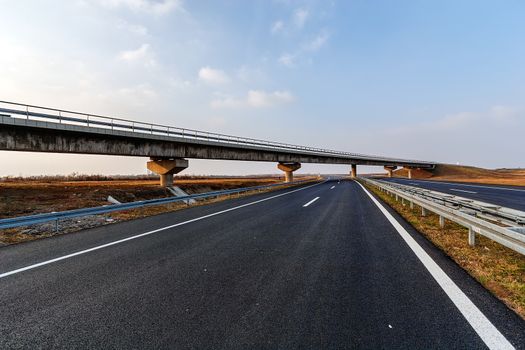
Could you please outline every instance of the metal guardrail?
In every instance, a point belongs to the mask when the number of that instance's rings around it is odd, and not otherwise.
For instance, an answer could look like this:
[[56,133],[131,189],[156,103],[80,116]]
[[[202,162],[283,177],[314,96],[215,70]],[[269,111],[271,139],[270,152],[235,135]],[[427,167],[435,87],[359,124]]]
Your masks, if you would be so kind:
[[422,198],[428,199],[447,206],[461,210],[481,218],[511,226],[517,225],[520,226],[525,226],[525,212],[488,203],[474,200],[463,197],[426,189],[392,182],[387,182],[381,181],[387,186],[401,190],[418,196]]
[[[437,198],[437,192],[433,191],[416,191],[405,187],[405,185],[398,186],[391,183],[384,182],[361,177],[360,180],[381,190],[391,195],[396,196],[396,200],[408,201],[410,206],[417,205],[422,208],[422,216],[425,216],[427,210],[440,216],[440,226],[443,227],[446,219],[454,222],[465,227],[469,230],[468,239],[470,246],[475,245],[475,233],[480,234],[509,248],[521,254],[525,255],[525,234],[520,233],[521,226],[517,229],[513,227],[505,227],[490,221],[484,214],[487,208],[470,208],[466,211],[463,210],[465,206],[471,204],[460,201],[455,201],[456,206],[449,205],[454,202],[450,195],[442,194],[444,198]],[[522,218],[512,218],[523,225]],[[504,222],[508,219],[505,214]],[[431,195],[424,192],[432,192]]]
[[433,162],[392,158],[338,151],[328,149],[311,147],[283,143],[216,133],[176,127],[158,124],[148,123],[106,116],[38,106],[5,101],[0,101],[0,114],[9,117],[60,124],[66,124],[138,133],[197,140],[210,141],[231,145],[231,144],[270,148],[271,149],[310,152],[328,156],[339,156],[354,159],[363,159],[404,163],[412,163],[433,165]]
[[0,219],[0,229],[5,229],[40,224],[50,222],[55,222],[58,230],[58,223],[60,220],[111,213],[114,212],[172,203],[176,202],[187,201],[191,199],[201,199],[220,196],[273,188],[280,186],[299,185],[305,183],[316,181],[311,179],[286,183],[278,183],[274,184],[248,187],[226,190],[209,192],[184,196],[164,198],[109,205],[57,212],[39,214],[2,219]]

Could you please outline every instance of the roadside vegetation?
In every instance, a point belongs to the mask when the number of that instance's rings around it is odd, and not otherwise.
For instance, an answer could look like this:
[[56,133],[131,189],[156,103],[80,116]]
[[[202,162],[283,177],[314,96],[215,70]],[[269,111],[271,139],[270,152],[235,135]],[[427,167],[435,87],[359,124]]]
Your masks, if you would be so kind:
[[472,276],[525,320],[525,256],[515,252],[491,240],[480,235],[476,235],[476,245],[472,248],[468,243],[468,229],[447,220],[444,228],[439,227],[439,216],[428,211],[425,217],[421,217],[421,208],[415,205],[413,210],[408,204],[403,204],[387,194],[380,191],[373,186],[364,185],[371,191],[389,205],[429,240],[444,252]]
[[[4,218],[77,209],[82,208],[108,205],[108,195],[123,203],[150,199],[174,197],[167,189],[160,187],[158,178],[146,176],[138,177],[106,177],[75,175],[62,177],[6,178],[0,179],[0,219]],[[184,209],[189,206],[183,202],[172,203],[131,210],[115,212],[108,215],[101,215],[64,220],[60,222],[58,232],[54,223],[50,223],[4,230],[0,230],[0,246],[28,241],[60,234],[78,231],[83,229]],[[177,176],[175,184],[189,194],[194,194],[214,191],[273,184],[282,182],[284,178],[277,176],[253,177],[217,177]],[[191,206],[203,205],[240,196],[236,194],[229,196],[199,200]],[[297,177],[297,180],[306,179],[317,180],[315,176]],[[253,192],[240,194],[244,196],[253,194]],[[274,190],[269,188],[266,192]],[[284,188],[279,185],[278,189]]]

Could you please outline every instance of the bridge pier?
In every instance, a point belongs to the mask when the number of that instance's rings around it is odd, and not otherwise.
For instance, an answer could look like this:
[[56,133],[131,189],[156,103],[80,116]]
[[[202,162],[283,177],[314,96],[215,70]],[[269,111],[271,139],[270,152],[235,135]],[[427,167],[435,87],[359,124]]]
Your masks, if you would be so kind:
[[357,164],[351,164],[351,178],[356,178],[357,176]]
[[176,174],[182,171],[188,167],[188,160],[180,158],[152,158],[147,164],[147,168],[151,171],[155,173],[160,175],[160,186],[165,187],[169,187],[173,186],[173,174]]
[[293,172],[301,168],[301,164],[297,162],[280,162],[277,167],[285,173],[285,182],[293,182]]
[[384,168],[387,172],[388,173],[388,177],[391,178],[393,177],[393,171],[397,169],[397,166],[384,166]]
[[412,179],[412,172],[413,168],[412,167],[408,167],[404,166],[405,169],[407,169],[408,175],[407,174],[408,179]]

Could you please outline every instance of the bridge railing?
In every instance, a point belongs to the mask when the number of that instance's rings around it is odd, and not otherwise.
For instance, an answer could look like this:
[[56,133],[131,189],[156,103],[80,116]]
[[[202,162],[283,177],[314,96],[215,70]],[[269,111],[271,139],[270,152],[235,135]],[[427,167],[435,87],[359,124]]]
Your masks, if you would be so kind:
[[360,180],[392,196],[413,207],[414,204],[420,207],[424,216],[427,210],[440,216],[440,223],[443,227],[445,218],[469,229],[468,239],[470,245],[475,245],[475,234],[477,233],[501,244],[525,256],[525,217],[522,212],[506,208],[497,208],[481,205],[475,202],[453,196],[432,191],[418,189],[410,186],[395,184],[390,182],[380,181],[362,177]]
[[230,135],[151,123],[147,123],[120,118],[106,116],[38,106],[5,101],[0,101],[0,116],[50,123],[74,125],[103,129],[180,138],[213,142],[228,145],[238,145],[268,148],[274,150],[281,150],[313,153],[354,159],[361,159],[383,161],[387,160],[396,163],[434,164],[430,162],[382,157],[357,153],[337,151],[329,149],[311,147]]

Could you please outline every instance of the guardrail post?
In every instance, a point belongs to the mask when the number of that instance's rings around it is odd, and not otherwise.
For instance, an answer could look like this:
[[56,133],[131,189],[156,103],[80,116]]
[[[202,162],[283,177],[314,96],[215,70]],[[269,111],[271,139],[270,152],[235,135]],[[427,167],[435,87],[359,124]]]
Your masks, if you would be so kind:
[[444,228],[445,224],[445,219],[444,217],[440,215],[439,218],[439,226],[442,228]]
[[59,230],[59,219],[56,219],[55,224],[55,232],[57,232],[58,234]]
[[468,242],[470,246],[475,246],[475,233],[471,226],[470,228],[469,226],[468,231]]
[[395,193],[395,197],[396,203],[399,199],[399,196],[396,194]]
[[421,216],[424,217],[427,215],[427,212],[425,208],[423,207],[421,207]]
[[410,201],[410,209],[414,209],[414,205],[413,201]]
[[405,202],[404,198],[401,198],[401,202],[403,206],[405,206]]

